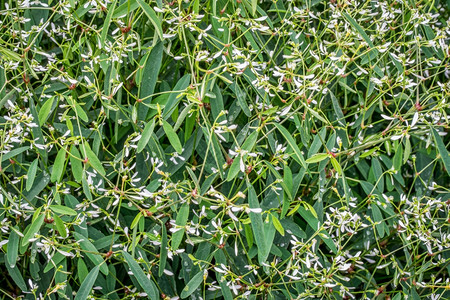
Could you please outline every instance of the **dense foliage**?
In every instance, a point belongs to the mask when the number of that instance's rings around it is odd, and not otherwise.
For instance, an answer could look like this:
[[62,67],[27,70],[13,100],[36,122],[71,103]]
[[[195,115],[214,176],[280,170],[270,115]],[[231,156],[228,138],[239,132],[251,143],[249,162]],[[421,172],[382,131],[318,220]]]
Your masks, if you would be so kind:
[[450,299],[450,181],[449,132],[450,56],[449,1],[398,0],[394,1],[320,0],[295,1],[243,0],[194,1],[100,0],[1,1],[0,14],[0,181],[0,283],[1,299],[132,299],[137,298],[248,299],[305,299],[317,297],[332,299]]

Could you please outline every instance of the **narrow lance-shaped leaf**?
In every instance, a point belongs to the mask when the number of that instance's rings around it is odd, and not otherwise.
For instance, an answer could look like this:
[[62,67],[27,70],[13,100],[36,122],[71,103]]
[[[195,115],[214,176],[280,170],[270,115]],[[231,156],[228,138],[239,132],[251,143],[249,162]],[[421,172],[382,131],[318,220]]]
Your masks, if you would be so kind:
[[403,146],[400,142],[395,152],[395,154],[393,160],[393,165],[395,170],[400,170],[402,164],[403,156]]
[[74,299],[77,300],[83,300],[87,299],[89,295],[98,276],[99,271],[100,267],[99,265],[96,265],[89,273],[84,280],[81,285]]
[[154,26],[156,31],[158,35],[161,40],[163,39],[163,33],[161,23],[156,13],[148,4],[141,0],[137,0],[138,4],[140,5],[144,12],[150,20]]
[[55,99],[55,97],[52,97],[49,99],[44,103],[39,111],[38,117],[39,119],[39,125],[41,126],[45,123],[48,118]]
[[[245,162],[247,155],[238,155],[234,160],[229,170],[227,177],[227,181],[231,181],[232,180],[238,175],[240,168],[241,160]],[[256,130],[250,134],[242,145],[240,149],[250,152],[253,148],[257,140],[258,135],[258,131]]]
[[33,186],[34,181],[36,176],[37,169],[37,165],[39,160],[37,157],[32,163],[29,168],[27,173],[26,190],[29,191]]
[[440,155],[441,159],[443,162],[446,170],[449,175],[450,175],[450,160],[449,153],[447,149],[437,131],[433,128],[431,128],[432,133],[436,142],[437,148]]
[[66,228],[63,221],[62,220],[58,215],[54,215],[53,217],[54,219],[56,228],[61,236],[65,238],[68,236]]
[[190,74],[186,74],[180,79],[179,79],[169,97],[165,106],[163,110],[163,119],[167,120],[168,118],[173,112],[177,106],[178,102],[181,101],[181,97],[179,97],[179,92],[176,91],[183,91],[189,86],[191,78]]
[[86,113],[83,109],[79,104],[75,102],[75,110],[77,114],[78,117],[85,122],[88,122],[89,120],[89,119]]
[[162,224],[162,237],[160,249],[160,260],[158,276],[162,276],[165,268],[168,252],[167,247],[167,232],[165,224]]
[[189,297],[200,285],[203,281],[204,270],[200,270],[197,274],[193,276],[183,289],[181,295],[180,295],[182,299]]
[[89,273],[89,272],[85,263],[81,257],[79,257],[77,263],[77,274],[80,281],[83,282]]
[[139,211],[133,220],[132,223],[130,227],[130,229],[133,229],[138,225],[139,221],[143,215],[142,215],[141,211],[140,213]]
[[102,49],[105,45],[105,41],[107,36],[111,21],[115,8],[117,0],[114,0],[112,4],[110,5],[108,13],[105,20],[103,24],[104,24],[102,30],[100,41]]
[[77,214],[78,213],[74,210],[66,206],[60,205],[50,205],[50,209],[55,212],[59,214],[64,215],[76,216]]
[[184,203],[179,210],[178,215],[177,215],[175,224],[178,226],[182,227],[182,228],[173,233],[171,247],[172,245],[173,250],[177,250],[182,240],[185,230],[184,226],[186,225],[189,214],[189,205],[186,203]]
[[129,1],[124,1],[123,4],[119,5],[114,11],[112,18],[116,18],[123,17],[127,15],[127,13],[130,13],[137,9],[139,6],[139,4],[135,1],[137,0],[133,0]]
[[122,255],[123,255],[127,263],[138,282],[147,294],[148,299],[159,299],[159,293],[157,288],[153,281],[149,279],[139,265],[132,256],[128,253],[124,251],[122,251]]
[[255,15],[257,7],[257,4],[258,0],[251,0],[252,11],[252,15]]
[[163,120],[163,128],[168,138],[170,143],[174,148],[177,153],[180,154],[182,153],[182,146],[179,139],[177,135],[170,124],[167,121]]
[[69,157],[70,162],[72,171],[72,175],[73,175],[75,180],[80,183],[82,180],[83,168],[81,160],[81,156],[78,150],[75,145],[72,145],[70,151],[71,155]]
[[155,119],[152,119],[152,121],[147,123],[143,130],[142,135],[137,145],[137,152],[140,153],[147,145],[153,132],[155,125]]
[[[267,249],[266,240],[264,230],[264,226],[261,213],[259,212],[250,212],[250,218],[254,236],[256,244],[258,248],[258,257],[259,263],[264,262],[267,258],[264,253],[268,253]],[[260,209],[260,207],[254,187],[249,183],[247,183],[248,187],[248,197],[249,205],[251,209]]]
[[285,138],[289,145],[294,151],[295,156],[294,157],[306,170],[307,168],[306,163],[300,150],[294,139],[292,137],[290,132],[285,128],[281,125],[277,123],[274,123],[274,125],[282,134],[284,138]]
[[102,164],[95,153],[90,149],[89,144],[85,143],[84,146],[84,148],[85,154],[88,159],[88,161],[94,169],[104,176],[106,174]]
[[246,116],[251,117],[251,112],[246,100],[246,95],[245,91],[242,91],[242,90],[236,82],[234,85],[234,86],[236,97],[238,101],[239,105],[242,109]]
[[54,182],[59,181],[61,177],[64,170],[65,163],[66,157],[66,152],[65,148],[62,148],[59,150],[54,162],[52,171],[51,176],[51,181]]
[[99,252],[93,244],[86,237],[81,234],[77,232],[74,232],[73,235],[77,240],[85,254],[95,265],[100,265],[100,269],[101,271],[104,275],[108,275],[109,271],[107,265],[105,264],[103,259],[101,255],[96,253],[100,253]]
[[16,232],[15,230],[11,230],[8,240],[7,253],[6,258],[7,256],[7,263],[11,266],[9,267],[13,268],[16,266],[16,262],[18,257],[18,250],[20,237]]
[[12,267],[8,264],[6,264],[6,267],[10,276],[13,280],[16,285],[23,291],[27,291],[28,289],[28,288],[18,267],[10,268]]
[[[163,46],[162,42],[158,42],[152,49],[143,69],[142,74],[141,84],[139,90],[139,97],[142,101],[142,104],[150,104],[151,98],[154,92],[159,73],[161,67],[163,54]],[[145,120],[149,109],[148,105],[139,105],[138,116],[138,120]]]
[[342,176],[343,174],[342,168],[341,167],[339,163],[336,158],[332,157],[330,157],[331,161],[332,164],[334,168],[337,172],[338,174]]
[[356,29],[371,48],[374,48],[374,45],[369,37],[362,27],[348,14],[345,12],[343,12],[344,17],[348,20],[351,25]]
[[282,225],[276,216],[272,215],[272,218],[273,224],[276,230],[283,236],[284,236],[285,232],[283,227]]
[[330,93],[334,110],[336,115],[338,119],[338,123],[344,125],[346,124],[344,117],[344,115],[337,99],[334,94],[330,90]]
[[32,224],[31,225],[25,234],[22,240],[22,244],[21,242],[22,247],[24,247],[28,244],[30,239],[34,238],[34,235],[38,232],[42,225],[44,220],[44,214],[40,214],[35,220],[32,220]]
[[[306,206],[306,208],[301,206],[297,208],[299,213],[312,228],[312,229],[316,231],[320,229],[320,223],[317,217],[311,208],[311,206]],[[336,246],[333,241],[329,235],[326,231],[321,231],[321,233],[325,236],[321,237],[321,238],[328,247],[335,253],[337,253],[337,249]]]
[[1,162],[5,161],[14,157],[24,152],[25,151],[30,149],[30,147],[28,146],[23,146],[25,147],[20,147],[7,152],[6,154],[0,155],[1,157]]
[[317,154],[316,154],[312,156],[306,160],[306,163],[314,163],[319,162],[327,158],[328,156],[328,154],[326,153],[319,153]]

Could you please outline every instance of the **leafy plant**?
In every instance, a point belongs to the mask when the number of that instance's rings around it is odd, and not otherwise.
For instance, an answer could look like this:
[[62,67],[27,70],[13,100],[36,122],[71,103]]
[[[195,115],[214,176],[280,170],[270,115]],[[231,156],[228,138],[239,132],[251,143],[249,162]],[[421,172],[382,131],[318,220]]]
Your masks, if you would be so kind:
[[450,199],[449,114],[449,1],[316,1],[221,0],[215,1],[118,0],[108,1],[1,1],[0,76],[0,221],[1,292],[4,298],[47,299],[171,299],[175,297],[198,299],[307,299],[317,297],[333,299],[444,299],[449,298],[450,245],[449,216]]

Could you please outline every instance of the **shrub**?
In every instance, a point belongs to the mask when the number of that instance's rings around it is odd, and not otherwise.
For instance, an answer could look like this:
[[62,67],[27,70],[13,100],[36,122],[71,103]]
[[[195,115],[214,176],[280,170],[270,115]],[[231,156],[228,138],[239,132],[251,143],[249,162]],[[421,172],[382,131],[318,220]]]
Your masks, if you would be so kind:
[[449,2],[401,0],[393,1],[258,1],[254,0],[182,1],[115,0],[111,1],[2,1],[0,50],[1,168],[0,253],[2,298],[123,299],[141,298],[244,299],[370,298],[385,299],[449,298],[450,243],[449,224],[450,157],[448,152],[449,74]]

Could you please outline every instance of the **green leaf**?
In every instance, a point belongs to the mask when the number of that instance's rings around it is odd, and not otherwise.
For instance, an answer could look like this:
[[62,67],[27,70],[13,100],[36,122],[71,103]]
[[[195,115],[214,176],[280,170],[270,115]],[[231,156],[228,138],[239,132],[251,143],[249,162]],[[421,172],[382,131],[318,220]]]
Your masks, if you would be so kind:
[[22,60],[20,56],[15,52],[1,46],[0,47],[0,53],[1,53],[10,60],[18,61],[18,62]]
[[130,228],[130,229],[134,229],[136,227],[139,222],[139,221],[143,215],[141,215],[143,214],[139,211],[133,220],[131,225]]
[[108,275],[109,271],[107,265],[105,264],[103,259],[99,252],[93,244],[86,237],[81,234],[77,232],[73,232],[73,235],[77,241],[80,245],[81,249],[85,251],[83,254],[85,254],[94,264],[95,265],[100,265],[100,270],[104,275]]
[[[313,230],[316,231],[320,229],[320,224],[318,219],[311,210],[305,208],[301,206],[297,209],[299,213]],[[331,238],[327,232],[322,230],[321,233],[325,237],[321,236],[320,237],[329,248],[335,253],[337,253],[337,249],[336,246]]]
[[49,116],[55,99],[55,97],[51,97],[44,103],[39,111],[38,117],[39,119],[39,125],[41,126],[45,123]]
[[406,164],[408,159],[409,159],[411,152],[411,145],[409,137],[404,140],[405,144],[405,148],[403,158],[403,164]]
[[276,230],[283,236],[284,236],[285,232],[283,227],[279,220],[278,219],[278,218],[273,215],[272,214],[272,218],[273,224]]
[[[4,99],[2,98],[5,97],[6,93],[6,84],[7,86],[6,74],[5,69],[2,67],[0,67],[0,99]],[[0,100],[0,109],[2,106],[1,104],[2,100]]]
[[139,7],[139,4],[135,1],[137,0],[130,0],[126,1],[123,1],[125,2],[116,8],[112,16],[112,18],[116,18],[123,17],[135,10]]
[[280,221],[284,228],[291,234],[303,239],[307,238],[307,237],[306,233],[302,230],[302,228],[293,221],[288,218],[285,218]]
[[239,155],[235,157],[229,169],[227,177],[227,181],[231,181],[232,180],[238,175],[240,168],[240,160],[244,158],[241,158],[240,155]]
[[141,137],[137,145],[137,152],[140,153],[147,145],[153,132],[155,125],[155,119],[152,119],[152,121],[147,123],[144,129]]
[[203,270],[200,270],[196,275],[192,277],[192,278],[186,285],[183,289],[181,294],[180,297],[184,299],[185,298],[189,297],[200,285],[203,281],[203,277],[204,273]]
[[90,149],[89,144],[85,143],[84,146],[84,153],[85,155],[88,159],[88,161],[94,169],[102,175],[105,176],[106,173],[101,162],[98,158],[96,154]]
[[342,168],[341,167],[339,163],[336,159],[337,158],[331,157],[330,158],[330,159],[334,169],[336,170],[338,174],[342,176],[343,174]]
[[234,86],[236,97],[238,101],[239,105],[242,109],[244,113],[247,117],[251,117],[252,115],[249,107],[246,100],[246,93],[243,91],[242,90],[236,82],[234,85]]
[[330,93],[334,110],[336,115],[338,119],[337,118],[338,123],[344,126],[346,125],[345,118],[339,103],[334,94],[330,90]]
[[14,101],[16,90],[15,89],[11,89],[11,91],[10,91],[0,99],[0,110],[8,100]]
[[89,273],[86,265],[82,258],[80,257],[77,262],[77,274],[80,281],[81,282],[83,282]]
[[183,149],[179,139],[177,135],[170,124],[167,121],[163,120],[163,128],[170,143],[178,154],[181,154]]
[[15,284],[19,287],[21,291],[27,291],[28,289],[28,288],[22,276],[20,269],[17,267],[11,268],[10,264],[9,263],[5,263],[6,267],[10,276],[13,280]]
[[66,228],[63,221],[62,220],[58,215],[53,215],[53,216],[55,223],[56,228],[61,236],[64,238],[66,238],[68,236]]
[[184,203],[179,210],[178,214],[177,215],[175,224],[178,226],[184,227],[173,233],[171,246],[173,250],[177,250],[181,242],[184,235],[185,230],[184,226],[186,225],[188,219],[189,213],[189,205],[186,203]]
[[154,26],[157,33],[160,39],[163,40],[163,33],[161,23],[158,17],[153,9],[146,3],[141,0],[137,0],[138,4],[140,5],[144,12],[150,20]]
[[163,111],[163,119],[166,120],[170,117],[174,111],[177,106],[180,100],[181,102],[181,97],[179,97],[180,93],[183,91],[189,86],[191,78],[190,74],[186,74],[180,79],[179,79],[169,97]]
[[349,22],[360,34],[367,43],[371,48],[374,48],[374,45],[369,37],[364,30],[350,15],[345,12],[341,12],[344,16]]
[[25,147],[20,147],[7,152],[6,154],[0,155],[1,157],[1,162],[5,161],[14,157],[24,152],[25,151],[30,149],[30,147],[28,146],[23,146]]
[[319,153],[317,154],[316,154],[306,160],[306,163],[314,163],[319,162],[325,159],[329,156],[327,153]]
[[81,159],[82,159],[80,154],[78,150],[75,145],[72,145],[70,151],[71,155],[69,157],[70,162],[72,171],[72,175],[73,175],[75,180],[79,183],[82,181],[83,168]]
[[161,277],[163,275],[167,259],[168,252],[167,247],[168,242],[167,237],[167,230],[165,224],[162,224],[162,237],[160,249],[160,261],[158,275],[159,276]]
[[252,14],[253,15],[255,15],[257,7],[257,4],[258,0],[251,0]]
[[[255,241],[258,248],[258,259],[259,263],[265,262],[267,258],[268,253],[267,249],[266,238],[264,230],[264,225],[261,213],[249,212],[252,228]],[[249,182],[247,183],[248,189],[248,197],[249,207],[253,209],[259,209],[260,207],[256,192],[253,186]]]
[[76,216],[77,214],[78,213],[74,210],[66,206],[60,205],[50,205],[50,209],[55,212],[61,215],[65,215]]
[[98,276],[99,271],[100,267],[99,265],[96,265],[89,273],[84,280],[81,285],[74,299],[75,300],[83,300],[87,299],[89,295]]
[[186,117],[191,111],[192,108],[194,107],[195,103],[191,103],[185,107],[178,117],[174,126],[174,130],[177,131],[184,122]]
[[131,255],[124,251],[122,251],[122,253],[133,274],[137,280],[138,282],[147,294],[148,299],[159,299],[159,293],[157,288],[155,284],[152,280],[148,279],[147,277],[139,265],[133,258]]
[[443,161],[445,168],[449,176],[450,174],[450,160],[449,153],[441,138],[438,133],[435,129],[431,127],[431,130],[435,140],[437,147],[439,153],[442,161]]
[[20,237],[15,230],[11,230],[8,240],[7,247],[7,262],[11,268],[15,268],[17,260],[18,256],[18,250]]
[[360,158],[364,158],[369,156],[379,149],[378,147],[375,147],[365,152],[360,155]]
[[74,101],[75,103],[75,110],[77,114],[78,117],[85,122],[89,122],[89,119],[87,115],[83,109],[79,104]]
[[258,135],[258,131],[256,130],[255,130],[247,137],[241,148],[244,150],[248,151],[252,151],[254,146],[255,146],[257,139]]
[[277,123],[274,123],[274,125],[281,133],[288,143],[289,145],[293,150],[295,155],[294,157],[298,163],[299,162],[306,170],[307,168],[306,163],[301,152],[296,143],[292,137],[292,134],[285,128],[281,125]]
[[393,159],[393,165],[395,170],[400,170],[402,164],[403,156],[403,148],[402,143],[398,143],[400,144],[398,145]]
[[[232,180],[236,177],[239,172],[240,168],[240,161],[241,159],[245,162],[247,155],[242,156],[238,155],[234,160],[231,166],[227,176],[227,181],[231,181]],[[254,146],[256,143],[258,135],[258,131],[256,130],[255,130],[246,138],[244,143],[242,144],[241,149],[250,152],[252,151]]]
[[373,217],[375,222],[380,223],[375,225],[375,226],[378,232],[380,238],[383,238],[384,236],[384,230],[383,217],[381,212],[376,203],[371,203],[370,207],[371,207]]
[[91,194],[88,182],[87,183],[86,175],[84,172],[82,175],[82,185],[83,191],[87,198],[91,201],[93,200],[92,194]]
[[163,52],[163,42],[158,42],[152,49],[142,71],[142,77],[141,81],[146,84],[141,84],[139,90],[139,97],[144,105],[139,105],[138,116],[138,120],[145,120],[147,116],[148,109],[150,108],[146,105],[150,105],[152,95],[153,95],[156,84],[160,70],[162,62]]
[[66,157],[66,152],[65,148],[61,148],[58,152],[58,153],[55,159],[51,175],[51,182],[59,182],[63,173],[65,165]]
[[312,206],[308,203],[307,202],[303,202],[303,205],[306,210],[310,212],[311,212],[311,213],[314,217],[314,218],[318,219],[318,216],[313,206]]
[[58,252],[56,252],[53,256],[47,263],[43,271],[45,273],[46,273],[56,267],[64,260],[65,256]]
[[320,116],[320,114],[309,106],[305,104],[307,103],[301,102],[304,107],[317,119],[326,124],[327,124],[331,125],[329,121],[327,121],[324,117]]
[[44,214],[38,214],[40,215],[35,218],[37,219],[32,220],[32,224],[31,225],[26,232],[23,237],[21,245],[24,247],[28,244],[30,239],[34,238],[34,236],[40,229],[43,223],[44,219]]
[[288,217],[292,215],[299,209],[300,205],[301,204],[296,204],[298,205],[295,205],[293,209],[288,213],[287,214]]
[[114,0],[112,4],[110,5],[108,13],[105,20],[103,24],[101,36],[100,40],[101,48],[104,48],[105,44],[105,41],[107,36],[111,21],[117,1],[118,0]]
[[37,157],[31,164],[29,169],[28,170],[27,174],[26,189],[28,192],[33,186],[33,185],[36,175],[37,169],[37,165],[39,160]]
[[253,233],[251,228],[249,224],[244,224],[244,229],[245,235],[247,242],[249,248],[252,248],[254,240],[253,237]]

